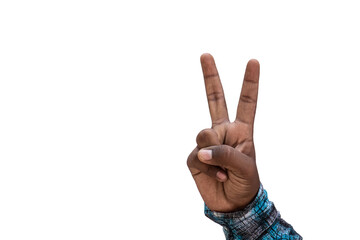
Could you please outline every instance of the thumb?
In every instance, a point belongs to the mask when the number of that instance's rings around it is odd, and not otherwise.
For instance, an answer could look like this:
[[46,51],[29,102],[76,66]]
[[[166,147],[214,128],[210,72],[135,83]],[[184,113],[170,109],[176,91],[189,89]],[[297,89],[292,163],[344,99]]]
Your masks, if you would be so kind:
[[226,145],[219,145],[217,146],[211,146],[206,148],[202,148],[198,153],[198,157],[201,162],[211,165],[222,167],[230,170],[242,172],[249,168],[249,164],[253,163],[253,159],[230,146]]

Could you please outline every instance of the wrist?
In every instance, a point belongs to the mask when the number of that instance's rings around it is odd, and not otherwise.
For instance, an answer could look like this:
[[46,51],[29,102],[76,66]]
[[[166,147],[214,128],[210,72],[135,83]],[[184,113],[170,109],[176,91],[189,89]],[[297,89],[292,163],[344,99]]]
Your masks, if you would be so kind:
[[259,189],[253,201],[251,202],[241,210],[227,213],[211,211],[205,204],[205,215],[212,220],[224,227],[224,231],[235,236],[243,236],[245,240],[247,236],[260,236],[266,229],[272,225],[279,215],[273,203],[267,199],[267,193],[260,184]]

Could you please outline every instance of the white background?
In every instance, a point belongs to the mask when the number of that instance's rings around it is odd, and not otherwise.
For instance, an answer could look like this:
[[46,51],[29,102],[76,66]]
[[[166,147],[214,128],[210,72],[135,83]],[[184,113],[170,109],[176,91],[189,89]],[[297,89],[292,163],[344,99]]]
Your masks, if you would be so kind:
[[253,57],[261,62],[260,90],[255,127],[257,162],[262,182],[283,217],[306,239],[353,239],[358,232],[359,168],[360,46],[359,25],[360,17],[356,1],[142,1],[0,1],[0,239],[215,239],[224,239],[221,227],[207,219],[203,214],[203,202],[187,169],[186,158],[194,146],[197,133],[210,124],[199,58],[202,53],[209,52],[215,57],[226,94],[230,117],[234,118],[246,62]]

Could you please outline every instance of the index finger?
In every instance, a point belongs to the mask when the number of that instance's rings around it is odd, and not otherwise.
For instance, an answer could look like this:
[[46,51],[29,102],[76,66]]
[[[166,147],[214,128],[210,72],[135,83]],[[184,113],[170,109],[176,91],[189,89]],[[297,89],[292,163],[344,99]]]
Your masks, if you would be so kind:
[[209,108],[213,126],[224,122],[229,121],[226,103],[222,86],[218,72],[215,63],[214,58],[209,54],[203,54],[200,59],[202,67],[204,78],[207,97]]
[[254,121],[257,101],[258,91],[258,87],[260,70],[260,66],[258,60],[253,59],[248,62],[246,69],[240,97],[238,105],[237,112],[236,120],[239,121],[253,125]]

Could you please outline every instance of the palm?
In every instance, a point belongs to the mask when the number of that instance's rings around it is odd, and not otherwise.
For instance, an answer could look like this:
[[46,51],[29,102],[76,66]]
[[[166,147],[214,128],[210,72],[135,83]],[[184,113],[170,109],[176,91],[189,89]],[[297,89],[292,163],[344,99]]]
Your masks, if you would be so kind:
[[222,140],[221,142],[226,145],[231,146],[242,152],[255,159],[255,151],[252,136],[252,125],[243,122],[237,121],[233,121],[235,122],[221,124],[212,128],[218,133]]
[[[255,195],[260,184],[255,161],[255,150],[253,140],[253,125],[255,113],[257,96],[257,90],[259,74],[259,67],[257,61],[250,61],[247,67],[242,90],[237,111],[237,116],[235,122],[229,122],[225,100],[221,84],[213,58],[209,55],[203,55],[201,60],[204,74],[206,89],[211,117],[213,122],[212,128],[207,131],[212,134],[199,140],[198,141],[198,146],[189,157],[197,158],[194,154],[201,148],[207,147],[211,145],[228,145],[249,156],[241,170],[235,170],[223,169],[227,172],[228,180],[224,182],[220,182],[212,177],[205,171],[200,171],[199,168],[189,167],[202,197],[209,208],[214,211],[227,212],[234,211],[247,205]],[[211,139],[210,135],[215,135],[217,136]],[[198,166],[204,163],[197,163]]]
[[225,182],[220,182],[204,173],[194,169],[192,171],[195,181],[202,196],[205,202],[209,208],[215,211],[228,212],[244,207],[253,197],[254,193],[251,189],[254,189],[253,184],[258,185],[259,184],[255,161],[255,151],[252,139],[252,127],[245,123],[236,121],[231,123],[224,123],[213,127],[213,129],[219,137],[219,142],[232,147],[242,152],[250,157],[247,165],[245,171],[239,172],[227,169],[228,180]]

